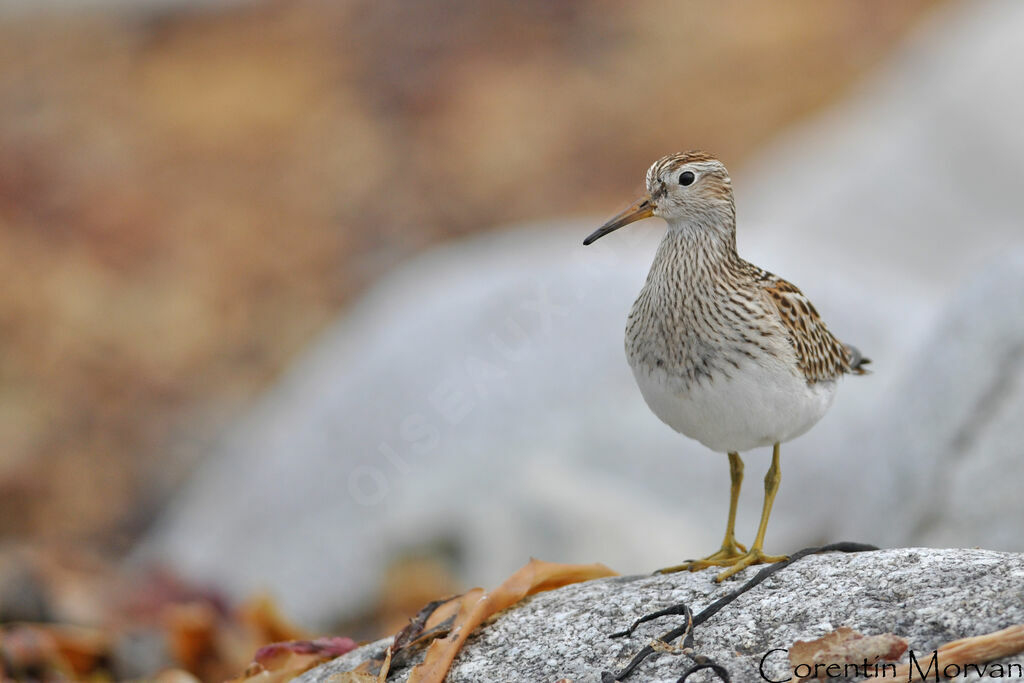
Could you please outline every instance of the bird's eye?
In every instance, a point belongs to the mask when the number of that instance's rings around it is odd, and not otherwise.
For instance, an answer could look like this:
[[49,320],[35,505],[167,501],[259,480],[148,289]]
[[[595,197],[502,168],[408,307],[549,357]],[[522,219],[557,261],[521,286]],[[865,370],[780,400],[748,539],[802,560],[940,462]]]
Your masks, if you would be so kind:
[[695,174],[690,171],[685,171],[680,175],[679,180],[679,184],[683,186],[689,186],[694,182],[695,178]]

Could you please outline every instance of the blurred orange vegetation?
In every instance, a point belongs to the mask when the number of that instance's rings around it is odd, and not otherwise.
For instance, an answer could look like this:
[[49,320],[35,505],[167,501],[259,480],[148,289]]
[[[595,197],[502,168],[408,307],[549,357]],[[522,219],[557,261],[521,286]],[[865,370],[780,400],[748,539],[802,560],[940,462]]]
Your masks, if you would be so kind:
[[[188,584],[165,573],[154,571],[123,575],[99,559],[86,560],[82,554],[66,557],[21,551],[0,554],[0,592],[5,594],[9,616],[0,621],[0,680],[121,680],[141,678],[164,681],[225,680],[244,671],[259,648],[267,643],[305,639],[309,636],[284,618],[267,596],[257,596],[234,608],[215,590]],[[333,652],[350,650],[356,643],[349,639],[329,639]],[[46,607],[34,615],[26,611],[45,599]]]
[[[442,683],[456,657],[471,635],[491,617],[530,595],[589,580],[619,575],[602,564],[580,565],[553,563],[532,559],[493,590],[473,589],[463,594],[432,601],[424,607],[396,633],[382,653],[364,653],[364,658],[346,671],[330,674],[330,680],[342,683],[384,683],[393,665],[408,666],[418,653],[423,652],[423,660],[410,670],[406,679],[411,683]],[[354,644],[348,639],[335,637],[277,643],[260,649],[242,675],[234,680],[240,683],[273,683],[290,680],[314,666],[351,650]]]
[[0,271],[6,275],[0,301],[0,540],[11,546],[90,548],[114,559],[138,536],[223,427],[363,288],[403,259],[441,240],[520,220],[589,212],[602,215],[629,199],[649,161],[665,153],[692,147],[708,148],[734,166],[782,127],[835,99],[882,56],[933,3],[806,2],[634,3],[531,0],[505,3],[300,0],[233,4],[214,10],[9,16],[0,25]]

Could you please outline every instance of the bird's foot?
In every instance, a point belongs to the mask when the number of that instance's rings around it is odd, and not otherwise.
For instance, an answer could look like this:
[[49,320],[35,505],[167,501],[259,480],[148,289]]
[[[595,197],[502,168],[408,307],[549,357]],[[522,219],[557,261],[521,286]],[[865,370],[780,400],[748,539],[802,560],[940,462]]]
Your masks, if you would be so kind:
[[736,574],[746,568],[758,564],[769,564],[788,560],[789,556],[781,555],[774,556],[765,554],[761,548],[757,547],[753,547],[750,551],[730,562],[727,569],[720,573],[715,578],[715,582],[720,582]]
[[656,570],[655,574],[669,574],[684,571],[696,571],[715,566],[730,566],[744,557],[748,548],[733,540],[723,544],[720,550],[702,559],[690,560],[681,564]]

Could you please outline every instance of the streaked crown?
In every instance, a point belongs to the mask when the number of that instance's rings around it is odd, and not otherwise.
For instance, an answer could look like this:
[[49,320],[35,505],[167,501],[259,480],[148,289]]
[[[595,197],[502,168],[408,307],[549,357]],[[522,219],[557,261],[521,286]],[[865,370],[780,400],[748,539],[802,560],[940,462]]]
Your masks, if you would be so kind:
[[724,217],[734,220],[734,206],[731,179],[724,164],[708,153],[701,151],[690,151],[666,156],[657,161],[648,169],[646,178],[647,190],[655,207],[654,214],[669,220],[704,220]]

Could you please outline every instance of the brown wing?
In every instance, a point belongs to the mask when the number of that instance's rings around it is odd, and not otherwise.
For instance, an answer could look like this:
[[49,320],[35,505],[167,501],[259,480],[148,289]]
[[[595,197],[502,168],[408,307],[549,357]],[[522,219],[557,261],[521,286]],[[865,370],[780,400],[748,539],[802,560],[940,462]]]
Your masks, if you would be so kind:
[[795,285],[765,272],[763,284],[764,290],[778,311],[796,352],[801,371],[810,383],[834,379],[845,373],[866,374],[867,370],[861,366],[869,362],[853,347],[843,344],[830,333],[812,304]]

